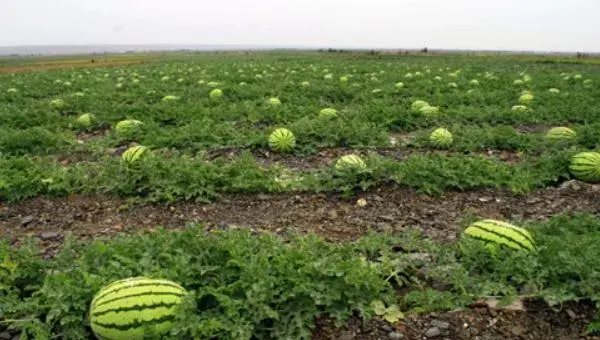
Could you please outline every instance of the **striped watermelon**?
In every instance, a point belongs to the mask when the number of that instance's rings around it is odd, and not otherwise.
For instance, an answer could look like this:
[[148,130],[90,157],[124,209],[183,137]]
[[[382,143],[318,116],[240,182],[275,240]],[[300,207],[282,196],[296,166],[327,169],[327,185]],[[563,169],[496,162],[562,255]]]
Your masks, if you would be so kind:
[[437,128],[431,133],[430,138],[430,143],[434,146],[440,148],[446,148],[450,146],[453,142],[453,137],[451,133],[447,129],[443,128]]
[[531,235],[527,230],[502,221],[487,219],[478,221],[472,224],[467,228],[463,232],[466,236],[494,244],[507,246],[514,249],[528,251],[535,251],[535,243]]
[[173,325],[176,309],[183,301],[186,291],[183,287],[172,281],[139,277],[133,277],[114,282],[101,289],[93,299],[90,308],[90,321],[92,330],[98,339],[109,340],[132,340],[143,339],[147,329],[152,329],[153,334],[167,334]]
[[546,134],[546,138],[553,141],[562,140],[570,140],[576,138],[576,132],[571,129],[567,127],[554,127],[549,130]]
[[87,128],[91,127],[95,119],[95,117],[94,115],[89,113],[86,113],[81,115],[77,118],[76,122],[80,127]]
[[117,123],[115,127],[116,131],[121,134],[129,134],[137,131],[139,127],[143,124],[141,121],[132,119],[127,119],[129,120],[123,120]]
[[324,108],[319,112],[319,116],[324,117],[332,117],[337,116],[337,110],[333,108]]
[[129,148],[122,154],[122,158],[125,162],[130,163],[132,163],[136,161],[142,156],[146,153],[147,149],[146,147],[139,145],[137,146],[133,146]]
[[571,163],[569,167],[570,172],[578,179],[586,182],[595,183],[600,183],[600,153],[596,152],[583,152],[577,154],[572,158]]
[[367,167],[365,163],[359,156],[352,154],[348,155],[345,155],[339,158],[335,164],[335,170],[340,173],[353,170],[363,170]]
[[283,128],[279,128],[272,132],[269,138],[269,145],[274,151],[285,152],[292,150],[295,146],[295,137],[291,131],[287,129]]
[[414,112],[420,112],[421,108],[428,106],[429,106],[429,103],[425,101],[421,100],[415,100],[411,105],[411,110]]

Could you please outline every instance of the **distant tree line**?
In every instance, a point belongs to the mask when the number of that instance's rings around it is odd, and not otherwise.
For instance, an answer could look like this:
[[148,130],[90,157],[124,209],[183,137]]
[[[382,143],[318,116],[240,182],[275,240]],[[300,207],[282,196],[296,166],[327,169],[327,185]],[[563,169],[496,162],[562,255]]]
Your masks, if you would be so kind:
[[[322,48],[317,51],[323,53],[344,53],[357,52],[357,50],[353,51],[353,50],[340,49],[328,48],[326,49]],[[367,52],[368,54],[373,55],[377,55],[381,53],[381,51],[372,49]],[[393,51],[391,52],[403,54],[404,53],[408,54],[409,53],[415,53],[414,51],[412,52],[401,50],[396,50],[398,51]],[[429,48],[425,47],[421,49],[420,48],[419,53],[427,54],[428,53],[428,49]]]

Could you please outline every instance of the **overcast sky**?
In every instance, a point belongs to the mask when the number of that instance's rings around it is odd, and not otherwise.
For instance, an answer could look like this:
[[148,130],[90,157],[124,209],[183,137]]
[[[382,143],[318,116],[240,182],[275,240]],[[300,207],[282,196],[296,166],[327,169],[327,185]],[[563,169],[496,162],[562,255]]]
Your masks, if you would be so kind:
[[573,51],[600,51],[600,0],[316,0],[34,0],[0,0],[0,45],[109,44],[243,44],[321,47],[422,48],[495,49]]

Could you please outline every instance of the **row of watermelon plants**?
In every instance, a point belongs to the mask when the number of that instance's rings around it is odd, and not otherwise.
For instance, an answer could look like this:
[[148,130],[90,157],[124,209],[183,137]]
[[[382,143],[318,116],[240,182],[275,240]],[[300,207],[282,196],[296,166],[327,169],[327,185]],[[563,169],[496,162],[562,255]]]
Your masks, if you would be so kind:
[[[120,146],[130,141],[134,141],[152,148],[172,148],[191,153],[206,149],[226,147],[251,148],[268,148],[268,136],[276,127],[257,126],[247,122],[217,122],[200,118],[188,125],[166,128],[156,123],[134,120],[126,120],[120,122],[140,122],[133,131],[127,131],[117,123],[113,126],[105,122],[101,122],[93,115],[86,114],[71,118],[76,129],[66,130],[51,130],[46,127],[19,129],[0,127],[0,153],[7,155],[68,155],[72,153],[103,154],[107,149]],[[285,127],[295,135],[296,144],[290,152],[299,155],[315,154],[319,149],[338,147],[407,147],[430,148],[437,146],[429,140],[432,130],[442,126],[454,135],[452,143],[442,147],[451,151],[472,152],[494,150],[519,151],[529,153],[538,153],[568,146],[577,146],[585,148],[596,148],[600,139],[600,123],[570,125],[572,132],[567,143],[556,143],[548,135],[552,126],[532,126],[535,131],[527,132],[527,127],[497,126],[453,123],[409,132],[389,126],[379,126],[355,120],[339,119],[335,117],[316,117],[312,119],[302,119]]]
[[[440,101],[452,98],[453,94],[440,94],[438,99],[429,95],[426,88],[412,96],[398,90],[381,99],[373,95],[359,102],[346,103],[335,98],[343,95],[320,91],[302,99],[296,90],[290,90],[289,95],[268,90],[256,98],[235,100],[229,98],[232,94],[226,90],[207,88],[194,93],[194,100],[185,100],[168,92],[158,92],[154,94],[136,93],[124,98],[108,93],[100,95],[83,94],[85,99],[71,99],[33,100],[23,103],[5,103],[0,109],[0,123],[4,126],[14,128],[45,126],[55,129],[67,128],[73,119],[68,115],[88,112],[102,118],[102,122],[115,123],[121,119],[130,118],[159,123],[166,128],[187,125],[199,118],[217,123],[241,121],[268,126],[293,123],[302,119],[316,117],[321,109],[329,107],[336,109],[344,120],[356,120],[370,124],[408,129],[430,126],[434,124],[463,123],[491,124],[495,125],[536,124],[543,122],[550,124],[564,124],[570,122],[588,123],[596,121],[600,113],[593,100],[599,94],[594,90],[586,90],[567,95],[558,94],[551,99],[530,90],[519,90],[497,103],[487,103],[477,100],[473,92],[469,97],[446,104]],[[411,104],[417,100],[424,100],[437,110],[429,112],[411,112]],[[533,93],[534,97],[524,112],[518,111],[522,91]],[[224,93],[219,99],[211,98],[210,93]],[[273,104],[268,98],[277,98],[281,104]],[[495,99],[500,95],[492,92]]]
[[[372,234],[351,243],[334,244],[325,242],[316,236],[293,236],[285,240],[270,234],[254,234],[247,229],[206,233],[200,224],[178,232],[160,231],[111,239],[97,239],[87,244],[68,238],[57,256],[47,262],[30,241],[20,248],[11,247],[7,242],[0,243],[0,322],[10,330],[21,334],[21,339],[92,339],[94,333],[101,338],[118,340],[153,339],[309,339],[316,317],[331,316],[342,322],[355,313],[366,319],[377,316],[393,323],[400,321],[406,314],[453,310],[465,307],[481,298],[492,297],[508,304],[516,298],[542,299],[555,308],[568,301],[595,303],[600,308],[600,284],[598,280],[600,264],[600,219],[588,213],[553,217],[547,222],[482,220],[474,216],[464,217],[464,234],[456,243],[440,245],[423,237],[417,229],[408,229],[398,235]],[[581,332],[600,332],[600,318]]]
[[[525,156],[521,162],[514,164],[483,156],[455,154],[446,155],[439,153],[413,154],[400,161],[374,154],[358,162],[349,162],[348,171],[336,172],[333,165],[311,171],[292,171],[279,165],[263,166],[248,151],[230,160],[219,158],[209,162],[202,156],[174,155],[163,155],[144,149],[143,156],[131,163],[121,158],[105,156],[98,162],[83,162],[63,166],[52,157],[0,157],[0,185],[3,201],[14,202],[40,195],[60,196],[76,193],[105,193],[156,201],[190,200],[211,201],[226,193],[243,192],[275,193],[294,190],[314,192],[333,191],[351,192],[384,183],[413,187],[426,194],[438,194],[447,189],[465,190],[484,187],[503,188],[522,193],[538,188],[557,184],[570,178],[569,166],[576,151],[568,150],[529,157]],[[589,164],[584,171],[597,168],[594,164],[597,160],[592,156]]]

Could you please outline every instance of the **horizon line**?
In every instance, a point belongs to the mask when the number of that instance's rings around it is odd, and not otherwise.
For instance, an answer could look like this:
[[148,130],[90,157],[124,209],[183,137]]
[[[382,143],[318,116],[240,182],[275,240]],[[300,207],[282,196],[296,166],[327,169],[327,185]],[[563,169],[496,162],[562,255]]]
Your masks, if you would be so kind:
[[[483,48],[479,49],[473,48],[438,48],[426,46],[420,47],[388,47],[362,46],[358,47],[340,46],[297,45],[243,44],[205,44],[183,43],[176,44],[170,43],[132,43],[128,44],[114,43],[90,44],[78,44],[32,44],[10,45],[0,45],[0,49],[8,50],[13,49],[50,48],[81,48],[98,49],[101,51],[80,52],[75,54],[81,54],[103,52],[111,52],[115,53],[115,51],[102,51],[102,48],[151,48],[156,47],[155,51],[165,50],[165,48],[170,48],[194,50],[194,47],[197,48],[205,47],[211,50],[217,50],[220,48],[230,48],[244,50],[279,49],[320,50],[346,50],[350,51],[361,50],[392,51],[421,51],[426,48],[429,51],[446,51],[469,52],[497,52],[559,54],[600,54],[600,51],[576,50],[554,50],[532,49],[489,49]],[[28,52],[20,51],[23,54]],[[18,54],[16,50],[14,54]]]

